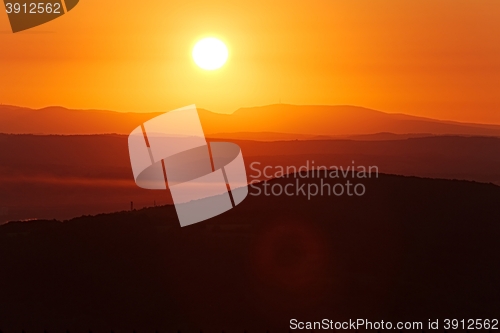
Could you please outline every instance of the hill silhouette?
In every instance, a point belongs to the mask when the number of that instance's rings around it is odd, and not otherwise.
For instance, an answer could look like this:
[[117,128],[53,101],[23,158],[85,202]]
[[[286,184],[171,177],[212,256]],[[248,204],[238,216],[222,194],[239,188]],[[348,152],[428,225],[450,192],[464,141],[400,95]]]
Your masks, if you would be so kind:
[[[12,220],[38,218],[50,218],[67,219],[75,216],[117,211],[127,209],[132,201],[139,207],[158,205],[170,203],[165,191],[154,191],[141,189],[134,183],[128,152],[127,137],[123,135],[104,135],[70,136],[8,135],[0,134],[0,167],[0,223]],[[349,166],[353,164],[365,166],[378,166],[379,172],[412,176],[470,180],[500,184],[500,138],[440,136],[382,141],[324,140],[262,142],[243,140],[223,140],[237,143],[241,147],[249,179],[257,175],[255,169],[261,170],[268,166],[313,166]]]
[[[423,321],[448,318],[497,318],[500,305],[500,242],[499,211],[500,186],[471,182],[382,175],[377,179],[363,179],[367,194],[360,197],[315,196],[309,200],[304,196],[249,196],[238,206],[224,214],[204,222],[183,228],[178,224],[173,206],[168,206],[77,218],[67,221],[42,221],[9,223],[0,227],[0,284],[0,321],[2,331],[89,331],[146,331],[214,332],[227,331],[287,331],[290,319],[312,321],[326,318],[338,321],[360,318],[376,321]],[[296,182],[292,177],[270,181],[281,186]],[[303,181],[319,184],[319,178],[308,178]],[[328,179],[329,184],[347,181]]]
[[453,134],[498,136],[500,132],[500,126],[494,125],[472,124],[438,120],[401,114],[391,114],[366,108],[353,106],[308,106],[280,104],[266,106],[246,108],[242,108],[229,115],[222,115],[204,111],[200,112],[200,116],[205,127],[207,133],[242,132],[263,132],[294,133],[312,135],[359,135],[386,132],[397,134],[426,133],[433,134]]
[[368,141],[378,141],[401,140],[412,138],[432,137],[437,135],[427,133],[405,134],[397,134],[385,132],[369,134],[351,135],[320,135],[298,134],[287,133],[265,132],[236,132],[232,133],[218,133],[208,134],[206,138],[213,139],[242,140],[263,141],[285,141],[300,140],[304,141],[311,140],[345,140]]
[[[279,104],[260,107],[242,108],[231,114],[222,114],[200,109],[199,113],[205,133],[211,136],[218,134],[222,136],[231,133],[233,139],[248,139],[248,137],[236,135],[240,133],[262,133],[262,137],[269,138],[268,133],[280,133],[288,139],[310,139],[310,136],[334,136],[361,135],[381,133],[408,134],[428,133],[434,135],[450,134],[461,135],[500,136],[500,125],[472,124],[437,120],[400,114],[391,114],[365,108],[352,106],[302,106]],[[49,107],[37,110],[12,106],[0,105],[0,132],[15,134],[128,134],[140,124],[149,119],[162,113],[127,113],[93,110],[72,110],[61,107]],[[254,139],[260,137],[254,134]]]

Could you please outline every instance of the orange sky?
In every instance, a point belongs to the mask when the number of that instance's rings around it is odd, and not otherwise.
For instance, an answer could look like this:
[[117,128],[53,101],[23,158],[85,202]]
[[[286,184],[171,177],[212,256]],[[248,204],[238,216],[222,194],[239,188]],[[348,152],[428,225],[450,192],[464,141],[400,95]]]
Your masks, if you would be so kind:
[[[219,112],[230,112],[240,107],[278,103],[303,104],[346,104],[364,106],[385,111],[464,121],[500,123],[500,0],[328,0],[300,1],[170,0],[130,1],[80,0],[79,5],[66,15],[45,25],[21,33],[11,34],[6,13],[0,13],[0,103],[34,107],[60,105],[72,108],[110,109],[120,111],[163,111],[194,103],[200,107]],[[212,34],[225,41],[229,48],[230,58],[222,69],[212,72],[203,71],[194,65],[190,53],[196,39]]]

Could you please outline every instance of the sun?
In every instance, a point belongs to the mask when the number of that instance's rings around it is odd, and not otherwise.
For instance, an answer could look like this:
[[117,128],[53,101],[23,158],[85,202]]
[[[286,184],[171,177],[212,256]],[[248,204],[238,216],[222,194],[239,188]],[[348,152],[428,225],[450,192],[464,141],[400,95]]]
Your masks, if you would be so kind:
[[214,70],[218,69],[223,66],[226,62],[228,58],[228,50],[226,46],[223,42],[216,38],[210,37],[199,40],[193,48],[192,54],[194,61],[200,68],[207,70]]

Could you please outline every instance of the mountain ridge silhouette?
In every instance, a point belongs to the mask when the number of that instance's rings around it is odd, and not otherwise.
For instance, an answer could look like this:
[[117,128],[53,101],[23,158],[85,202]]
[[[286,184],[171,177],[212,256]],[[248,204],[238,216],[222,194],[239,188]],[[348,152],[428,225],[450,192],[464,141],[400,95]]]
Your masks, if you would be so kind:
[[[0,134],[0,168],[0,182],[2,186],[0,193],[0,223],[11,220],[37,218],[68,218],[81,215],[115,211],[129,207],[131,201],[135,201],[136,207],[151,206],[155,201],[162,205],[168,202],[166,192],[140,189],[135,183],[131,169],[126,135],[111,134],[107,135],[66,135]],[[255,177],[257,172],[251,167],[255,162],[258,168],[281,166],[313,166],[347,166],[352,165],[377,166],[380,173],[437,178],[470,180],[500,184],[500,138],[488,137],[438,136],[407,138],[403,135],[401,140],[352,140],[342,139],[320,140],[263,141],[238,140],[223,138],[219,140],[234,142],[241,147],[248,177]],[[218,141],[215,137],[208,141]]]
[[[366,108],[353,106],[329,106],[276,104],[262,107],[241,108],[230,114],[217,113],[203,109],[198,109],[204,130],[207,135],[244,132],[259,133],[295,133],[299,139],[302,135],[338,136],[343,135],[364,135],[380,133],[408,134],[428,133],[434,135],[450,134],[465,135],[500,136],[500,125],[455,122],[407,115],[399,113],[387,113]],[[161,112],[121,112],[101,110],[75,110],[57,106],[34,109],[5,105],[0,105],[0,133],[21,134],[105,134],[109,133],[128,134],[142,123],[163,113]]]

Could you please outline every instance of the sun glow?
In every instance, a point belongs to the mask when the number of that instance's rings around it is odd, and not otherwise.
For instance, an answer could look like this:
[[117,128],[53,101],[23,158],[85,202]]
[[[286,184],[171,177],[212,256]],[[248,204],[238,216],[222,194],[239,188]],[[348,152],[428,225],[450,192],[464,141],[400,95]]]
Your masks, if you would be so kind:
[[192,55],[195,63],[201,68],[207,70],[215,70],[223,66],[226,62],[228,58],[228,50],[226,46],[223,42],[218,39],[211,37],[205,38],[197,42],[193,49]]

